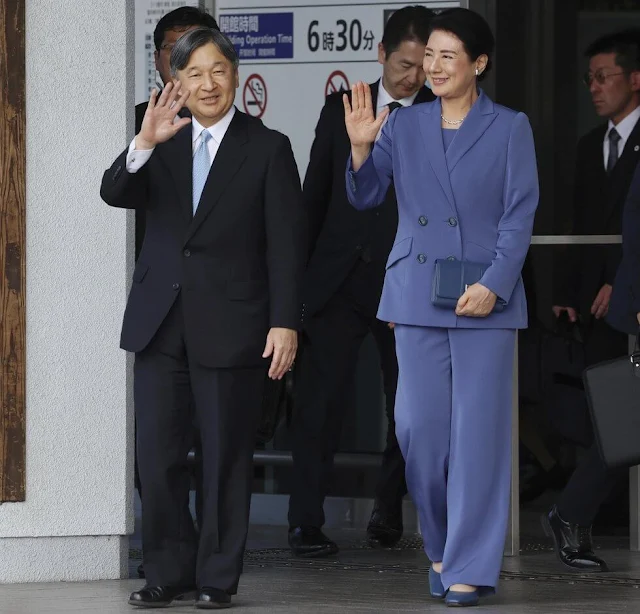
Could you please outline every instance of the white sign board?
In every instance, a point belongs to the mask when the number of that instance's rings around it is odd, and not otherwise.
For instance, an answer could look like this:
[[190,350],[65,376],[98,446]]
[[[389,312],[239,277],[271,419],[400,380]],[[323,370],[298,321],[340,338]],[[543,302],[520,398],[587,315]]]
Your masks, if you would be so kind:
[[135,104],[148,100],[150,92],[153,88],[161,86],[155,67],[153,32],[158,22],[165,14],[183,6],[196,6],[204,10],[207,3],[203,0],[135,0]]
[[382,36],[384,25],[390,14],[408,4],[419,4],[435,10],[466,5],[464,1],[385,2],[381,0],[350,4],[338,0],[217,0],[216,5],[218,22],[222,31],[230,37],[240,55],[240,85],[235,104],[242,111],[261,118],[267,126],[285,133],[291,141],[300,172],[304,176],[317,122],[327,94],[349,88],[352,83],[359,80],[373,82],[381,76],[381,67],[377,61],[377,48]]

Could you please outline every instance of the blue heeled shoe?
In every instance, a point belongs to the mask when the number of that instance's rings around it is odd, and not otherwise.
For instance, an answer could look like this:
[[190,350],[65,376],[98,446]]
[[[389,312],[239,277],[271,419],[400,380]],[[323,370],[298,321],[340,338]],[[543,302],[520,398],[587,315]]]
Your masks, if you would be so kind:
[[429,582],[430,594],[432,598],[439,599],[444,599],[446,592],[442,583],[441,574],[435,571],[433,567],[430,567],[429,572]]
[[477,588],[475,591],[469,592],[458,592],[449,590],[446,595],[445,600],[446,605],[450,607],[458,607],[477,606],[479,602],[480,596],[479,590]]

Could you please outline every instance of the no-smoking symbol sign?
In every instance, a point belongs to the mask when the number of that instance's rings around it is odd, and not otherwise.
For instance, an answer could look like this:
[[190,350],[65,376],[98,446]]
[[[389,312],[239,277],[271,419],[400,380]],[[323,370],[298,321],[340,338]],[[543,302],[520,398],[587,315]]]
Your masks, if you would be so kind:
[[261,118],[264,114],[266,110],[267,100],[267,88],[264,80],[259,74],[253,74],[246,79],[243,91],[243,104],[245,112],[254,117]]
[[326,84],[325,89],[325,97],[333,93],[342,91],[346,91],[350,89],[349,81],[346,75],[341,70],[335,70],[329,77]]

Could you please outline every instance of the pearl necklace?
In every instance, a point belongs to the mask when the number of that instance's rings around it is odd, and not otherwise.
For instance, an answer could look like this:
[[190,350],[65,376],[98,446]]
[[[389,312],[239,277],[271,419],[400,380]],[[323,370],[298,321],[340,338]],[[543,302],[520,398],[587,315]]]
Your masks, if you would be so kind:
[[446,123],[452,125],[457,125],[461,124],[464,120],[466,116],[461,119],[457,120],[450,120],[444,117],[444,115],[441,115],[442,120]]

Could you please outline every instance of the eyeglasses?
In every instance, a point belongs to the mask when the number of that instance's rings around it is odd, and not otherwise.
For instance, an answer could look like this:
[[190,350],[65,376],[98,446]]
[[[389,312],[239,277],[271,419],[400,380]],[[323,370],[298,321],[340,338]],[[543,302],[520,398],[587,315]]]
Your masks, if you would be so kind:
[[600,85],[604,84],[608,78],[619,75],[626,74],[625,71],[614,73],[606,74],[601,71],[603,70],[598,70],[592,74],[588,72],[583,76],[583,81],[587,87],[590,87],[594,80]]

